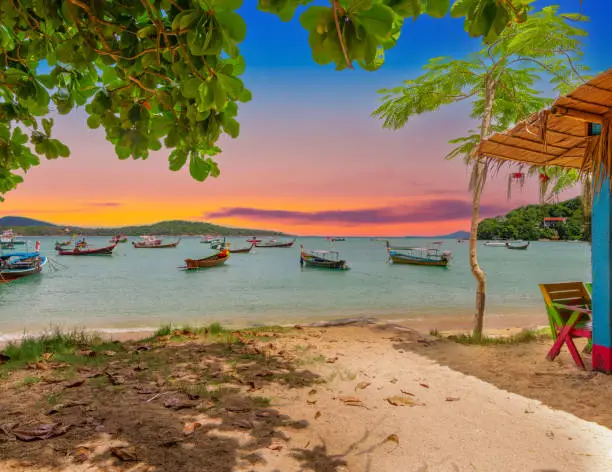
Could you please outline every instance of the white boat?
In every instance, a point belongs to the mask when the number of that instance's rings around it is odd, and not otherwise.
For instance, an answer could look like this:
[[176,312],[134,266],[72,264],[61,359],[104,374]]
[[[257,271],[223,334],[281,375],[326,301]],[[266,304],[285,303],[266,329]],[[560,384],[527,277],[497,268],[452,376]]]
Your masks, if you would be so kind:
[[0,234],[0,248],[8,249],[12,249],[16,245],[23,245],[27,242],[20,240],[15,239],[19,236],[14,234],[12,229],[7,229]]
[[484,243],[484,246],[493,247],[506,247],[507,242],[493,241],[488,241]]

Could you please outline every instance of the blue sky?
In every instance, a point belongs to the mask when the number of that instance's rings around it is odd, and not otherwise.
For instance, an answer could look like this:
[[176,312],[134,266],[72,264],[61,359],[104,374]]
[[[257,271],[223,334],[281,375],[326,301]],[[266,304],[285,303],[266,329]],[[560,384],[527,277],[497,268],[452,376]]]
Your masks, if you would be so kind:
[[[241,132],[238,139],[221,138],[222,154],[216,156],[222,176],[200,183],[193,181],[187,171],[168,172],[167,150],[156,152],[146,161],[118,161],[102,130],[88,130],[83,111],[57,119],[56,135],[72,148],[71,159],[46,162],[29,172],[24,184],[8,195],[0,214],[21,214],[64,224],[111,225],[145,223],[166,219],[197,219],[238,226],[268,228],[307,234],[438,234],[469,228],[469,172],[461,159],[445,162],[444,157],[452,148],[448,140],[464,135],[476,124],[469,118],[469,103],[448,106],[410,121],[407,126],[398,131],[382,130],[380,121],[369,116],[379,102],[378,89],[398,86],[402,81],[419,75],[421,67],[432,57],[445,56],[460,58],[479,49],[482,40],[467,36],[461,19],[436,19],[423,15],[415,21],[407,20],[397,46],[386,53],[386,63],[379,71],[336,71],[333,65],[323,67],[313,62],[305,31],[299,23],[299,12],[291,22],[284,23],[276,16],[256,10],[256,0],[246,0],[241,11],[248,24],[247,38],[240,48],[248,64],[243,80],[253,94],[253,101],[240,105]],[[597,72],[612,66],[610,27],[606,24],[612,16],[612,0],[583,0],[583,13],[592,19],[581,26],[590,33],[584,40],[584,63]],[[483,199],[483,216],[494,216],[514,207],[539,201],[537,179],[528,180],[524,190],[513,192],[511,202],[506,199],[506,178],[511,169],[505,168],[488,182]],[[581,0],[537,1],[536,8],[559,3],[563,12],[579,12]],[[370,224],[353,225],[355,215],[374,215]],[[422,208],[435,218],[420,218]],[[66,175],[78,174],[79,179],[66,179]]]

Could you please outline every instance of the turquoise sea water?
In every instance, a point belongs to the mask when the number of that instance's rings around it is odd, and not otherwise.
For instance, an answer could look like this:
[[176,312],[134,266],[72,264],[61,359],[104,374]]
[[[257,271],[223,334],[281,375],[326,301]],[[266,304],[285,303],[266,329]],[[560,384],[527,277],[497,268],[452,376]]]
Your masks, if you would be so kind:
[[[384,242],[361,238],[352,238],[333,244],[352,268],[343,272],[299,267],[299,243],[310,249],[330,249],[330,243],[322,238],[299,238],[294,248],[256,248],[249,254],[236,254],[223,266],[191,273],[178,270],[186,257],[197,258],[212,254],[211,250],[197,238],[185,238],[176,249],[134,249],[131,244],[120,244],[112,257],[58,257],[53,249],[55,238],[40,238],[42,252],[66,267],[54,272],[46,267],[43,274],[0,286],[0,335],[26,331],[35,332],[51,326],[124,329],[154,327],[167,322],[201,324],[217,321],[227,324],[291,323],[351,316],[379,316],[387,318],[469,315],[473,312],[475,283],[468,266],[468,244],[447,240],[442,248],[453,251],[453,259],[448,269],[387,264]],[[527,251],[511,251],[504,248],[483,247],[479,242],[479,259],[488,276],[488,315],[526,313],[544,309],[537,283],[576,280],[590,280],[590,249],[586,243],[533,242]],[[395,244],[423,246],[430,241],[423,239],[396,239]],[[90,245],[97,247],[107,245],[108,238],[89,238]],[[231,238],[232,248],[247,245],[244,239]]]

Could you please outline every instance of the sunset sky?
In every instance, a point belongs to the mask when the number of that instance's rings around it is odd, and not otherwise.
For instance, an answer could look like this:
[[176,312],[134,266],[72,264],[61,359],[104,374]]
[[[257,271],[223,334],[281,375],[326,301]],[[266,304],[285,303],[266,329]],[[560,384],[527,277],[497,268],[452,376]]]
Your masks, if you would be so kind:
[[[248,36],[241,48],[248,66],[243,79],[253,93],[253,101],[240,106],[241,137],[221,140],[222,154],[216,156],[222,176],[199,183],[190,178],[188,168],[176,173],[168,170],[167,151],[154,152],[147,161],[118,161],[110,144],[105,141],[103,129],[88,130],[83,110],[56,119],[55,135],[71,147],[71,158],[45,162],[28,173],[24,182],[0,204],[0,215],[28,216],[63,225],[106,226],[149,223],[171,219],[206,221],[227,225],[279,230],[298,234],[343,235],[437,235],[468,228],[471,209],[467,170],[461,160],[448,162],[442,158],[451,148],[447,140],[464,135],[474,125],[469,118],[469,104],[450,106],[411,121],[407,127],[397,132],[382,129],[380,122],[369,116],[378,102],[377,89],[395,86],[420,74],[419,68],[430,58],[438,56],[462,57],[479,48],[480,40],[467,37],[461,20],[420,17],[416,22],[406,21],[398,46],[387,53],[387,62],[379,72],[350,71],[336,72],[332,66],[320,67],[312,61],[306,33],[297,20],[283,24],[277,17],[256,11],[253,0],[246,0],[242,11],[248,24]],[[609,26],[605,24],[612,14],[612,0],[584,0],[582,12],[591,17],[584,49],[584,61],[595,73],[611,66]],[[506,180],[509,170],[504,168],[499,176],[490,180],[483,200],[482,216],[499,215],[516,206],[539,201],[535,179],[506,201]],[[580,0],[535,1],[536,8],[559,3],[564,11],[575,12],[580,9]]]

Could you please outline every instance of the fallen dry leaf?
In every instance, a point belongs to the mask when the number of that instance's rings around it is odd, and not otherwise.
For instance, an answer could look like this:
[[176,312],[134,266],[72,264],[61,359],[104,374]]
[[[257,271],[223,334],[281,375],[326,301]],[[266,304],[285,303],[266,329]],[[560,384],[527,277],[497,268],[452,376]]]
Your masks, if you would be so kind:
[[355,406],[366,407],[360,399],[356,397],[346,396],[342,396],[338,397],[338,399],[348,406]]
[[117,447],[111,448],[111,453],[123,461],[138,461],[138,455],[136,447],[132,446],[130,447]]
[[396,378],[392,378],[394,379],[390,380],[390,383],[394,384],[398,382],[398,379]]
[[200,422],[193,422],[184,424],[183,433],[186,436],[193,434],[195,430],[201,426],[202,426]]
[[414,394],[408,391],[402,389],[400,390],[403,394],[411,396],[415,396]]
[[66,385],[65,384],[65,388],[73,388],[78,387],[84,384],[85,383],[85,379],[79,379],[71,382]]
[[134,371],[143,371],[148,369],[148,366],[145,364],[141,363],[134,367]]
[[336,357],[327,359],[326,362],[327,363],[334,363],[339,359],[336,355]]
[[49,360],[53,357],[54,353],[45,352],[42,356],[44,360],[48,361]]
[[449,402],[459,401],[461,399],[457,397],[452,397],[448,396],[450,397],[446,397],[446,401]]
[[29,427],[25,426],[21,428],[13,428],[11,431],[19,440],[26,441],[42,440],[51,438],[65,434],[72,425],[64,425],[60,423],[48,423],[46,424],[40,424]]
[[392,434],[388,436],[387,437],[383,442],[394,442],[399,445],[399,438],[397,434]]
[[358,383],[355,388],[355,391],[362,390],[366,388],[371,385],[371,382],[363,381],[359,383]]
[[105,372],[105,373],[112,385],[120,385],[124,383],[125,383],[125,379],[120,375],[108,372]]
[[164,402],[164,407],[176,410],[193,407],[193,403],[189,402],[187,402],[175,396],[167,398]]
[[151,385],[138,385],[133,388],[137,391],[138,394],[146,394],[148,395],[153,394],[158,392],[160,390],[156,387]]
[[317,411],[314,416],[314,418],[315,420],[319,418],[321,416],[321,412],[319,411]]
[[317,390],[315,389],[311,389],[308,393],[308,395],[313,395],[317,393]]
[[77,353],[75,354],[87,357],[95,357],[96,355],[96,351],[92,350],[79,350],[75,352]]
[[429,385],[424,383],[420,383],[419,385],[425,388],[429,388]]
[[268,449],[275,451],[281,450],[284,446],[284,444],[278,440],[273,440],[273,441],[268,447]]
[[109,350],[105,351],[104,350],[103,354],[109,357],[115,356],[117,354],[116,351],[112,351]]
[[86,447],[78,447],[74,453],[74,461],[78,463],[82,463],[86,461],[89,457],[91,453],[90,449]]
[[317,400],[307,400],[307,404],[312,405],[316,404],[317,402]]
[[423,403],[418,402],[413,399],[409,397],[399,396],[391,396],[386,399],[389,403],[395,406],[410,406],[423,405]]

